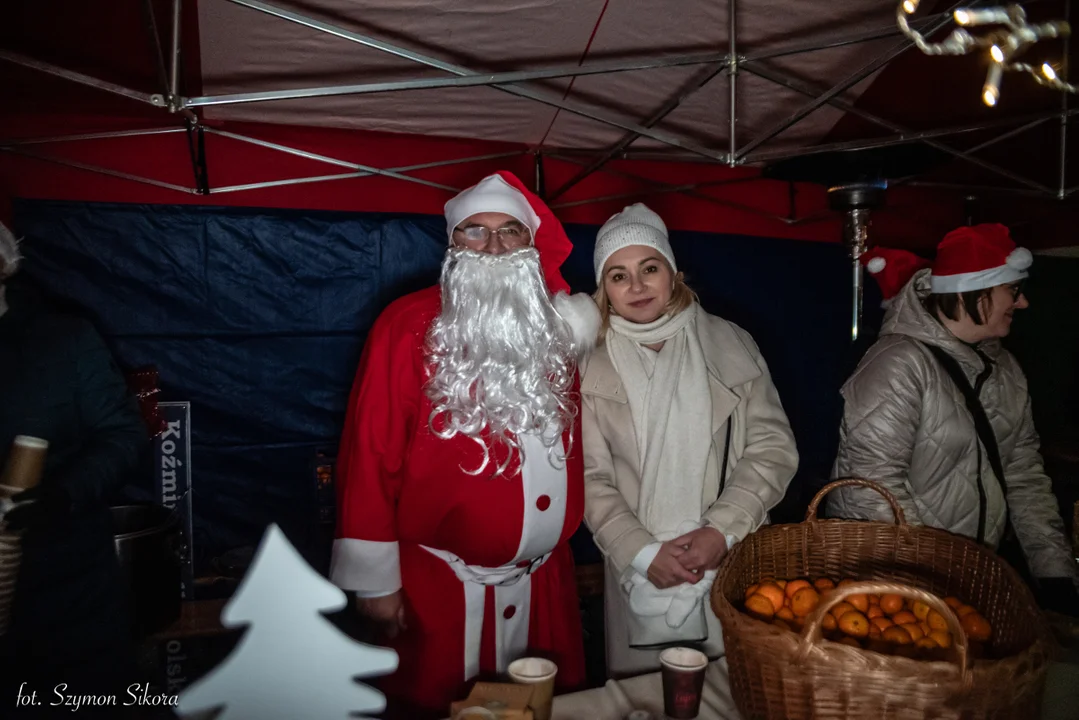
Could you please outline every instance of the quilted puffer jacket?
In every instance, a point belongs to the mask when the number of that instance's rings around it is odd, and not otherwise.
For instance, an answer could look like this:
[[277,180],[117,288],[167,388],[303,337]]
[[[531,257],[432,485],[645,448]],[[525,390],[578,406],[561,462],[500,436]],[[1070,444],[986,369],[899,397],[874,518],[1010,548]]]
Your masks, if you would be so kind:
[[[995,548],[1005,531],[1006,500],[978,438],[974,423],[959,389],[926,345],[937,345],[957,360],[973,388],[988,364],[991,370],[980,386],[979,397],[995,433],[1008,490],[1007,501],[1019,541],[1034,577],[1076,577],[1076,563],[1064,534],[1062,519],[1039,453],[1039,439],[1033,423],[1026,378],[1014,357],[995,340],[983,342],[976,349],[962,342],[926,311],[921,301],[929,292],[929,270],[923,270],[900,292],[886,316],[879,340],[873,345],[842,389],[845,405],[834,477],[860,477],[880,482],[897,497],[910,522],[940,528],[975,538],[980,514],[984,511],[984,541]],[[892,521],[892,512],[879,494],[864,488],[845,488],[829,495],[827,513],[834,517]],[[979,464],[985,500],[983,511],[979,498]]]

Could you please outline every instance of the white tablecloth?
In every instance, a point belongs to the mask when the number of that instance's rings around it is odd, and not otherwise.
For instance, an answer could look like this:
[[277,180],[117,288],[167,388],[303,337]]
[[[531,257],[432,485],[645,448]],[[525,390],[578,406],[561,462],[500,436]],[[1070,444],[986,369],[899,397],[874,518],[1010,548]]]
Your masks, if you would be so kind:
[[[623,720],[628,713],[636,709],[648,710],[659,720],[664,719],[661,676],[659,672],[618,681],[609,680],[604,687],[554,697],[552,720]],[[1079,656],[1064,658],[1072,662],[1054,662],[1050,667],[1044,696],[1041,720],[1076,720],[1079,716],[1079,664],[1073,664]],[[726,659],[722,658],[710,664],[707,670],[699,720],[743,720],[731,699]]]
[[[664,718],[661,675],[657,672],[621,680],[609,680],[604,687],[554,697],[552,720],[622,720],[633,710],[640,709],[649,711],[659,720]],[[726,659],[722,658],[710,664],[706,671],[704,689],[699,720],[743,720],[731,700]]]

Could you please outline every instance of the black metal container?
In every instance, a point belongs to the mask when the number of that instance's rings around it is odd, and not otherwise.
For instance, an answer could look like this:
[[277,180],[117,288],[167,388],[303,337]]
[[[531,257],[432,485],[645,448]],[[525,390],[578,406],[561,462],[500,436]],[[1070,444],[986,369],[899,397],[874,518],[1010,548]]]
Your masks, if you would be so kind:
[[157,504],[137,504],[111,507],[116,551],[128,584],[134,630],[138,636],[146,636],[162,629],[179,618],[181,606],[181,574],[180,553],[182,537],[178,516],[171,510]]

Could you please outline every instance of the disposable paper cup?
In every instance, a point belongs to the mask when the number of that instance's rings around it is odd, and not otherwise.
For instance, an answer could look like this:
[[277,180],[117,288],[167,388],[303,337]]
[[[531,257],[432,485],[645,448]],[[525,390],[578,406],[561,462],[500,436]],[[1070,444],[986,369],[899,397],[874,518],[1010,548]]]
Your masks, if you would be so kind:
[[704,653],[690,648],[676,647],[663,650],[660,655],[665,714],[675,720],[690,720],[697,717],[699,713],[705,673],[708,663],[708,658]]
[[19,435],[15,438],[9,453],[6,465],[0,478],[0,484],[20,491],[28,489],[36,485],[39,481],[44,470],[45,459],[48,448],[48,442],[39,438]]
[[508,668],[508,672],[512,680],[517,683],[532,685],[533,691],[530,706],[533,710],[534,720],[550,720],[552,708],[554,682],[557,672],[557,665],[552,661],[541,658],[521,658],[511,663]]
[[462,708],[454,717],[454,720],[497,720],[497,716],[491,711],[483,707],[477,706]]

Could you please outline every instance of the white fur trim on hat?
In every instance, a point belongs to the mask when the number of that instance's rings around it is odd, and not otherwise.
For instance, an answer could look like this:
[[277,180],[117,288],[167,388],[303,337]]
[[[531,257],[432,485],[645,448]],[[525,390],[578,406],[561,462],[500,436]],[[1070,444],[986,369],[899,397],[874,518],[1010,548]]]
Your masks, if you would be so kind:
[[19,250],[18,243],[12,232],[8,229],[4,223],[0,222],[0,279],[9,277],[15,273],[18,267],[22,257]]
[[872,274],[877,274],[884,270],[887,264],[886,259],[882,257],[878,256],[870,259],[867,264],[868,271]]
[[475,185],[463,191],[446,203],[444,209],[447,225],[447,236],[452,240],[453,231],[461,222],[478,213],[493,212],[500,212],[511,216],[529,228],[534,239],[540,226],[541,220],[524,195],[508,183],[497,173],[485,178]]
[[556,311],[572,330],[574,346],[580,356],[592,348],[596,341],[602,323],[599,310],[591,296],[581,293],[571,295],[561,292],[555,295],[552,301]]
[[931,275],[931,294],[944,294],[959,293],[990,288],[1000,285],[1016,282],[1029,276],[1025,270],[1017,269],[1009,264],[990,269],[973,272],[939,276]]
[[1007,266],[1020,271],[1024,271],[1030,268],[1034,259],[1029,249],[1022,247],[1018,247],[1010,253],[1006,260]]
[[606,261],[616,252],[626,247],[637,245],[650,247],[658,251],[669,263],[673,272],[677,272],[677,267],[672,249],[670,245],[666,225],[658,215],[642,203],[638,203],[625,207],[621,212],[614,215],[599,229],[594,254],[594,264],[597,285],[600,283]]

